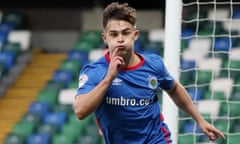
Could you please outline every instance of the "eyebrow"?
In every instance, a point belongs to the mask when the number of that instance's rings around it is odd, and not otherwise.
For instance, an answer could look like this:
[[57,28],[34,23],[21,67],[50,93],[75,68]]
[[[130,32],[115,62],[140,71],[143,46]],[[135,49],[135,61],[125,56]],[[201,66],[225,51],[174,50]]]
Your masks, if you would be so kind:
[[114,32],[119,32],[131,30],[131,28],[126,28],[124,29],[119,31],[115,30],[110,30],[109,33]]

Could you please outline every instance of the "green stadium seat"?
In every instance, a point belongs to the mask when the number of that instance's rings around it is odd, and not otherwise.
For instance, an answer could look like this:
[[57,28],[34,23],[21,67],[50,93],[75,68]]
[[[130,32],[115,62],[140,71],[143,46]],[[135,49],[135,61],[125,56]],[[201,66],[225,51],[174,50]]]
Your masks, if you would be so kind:
[[53,136],[52,139],[52,144],[71,144],[75,141],[74,140],[73,138],[68,136],[68,135],[61,134],[57,134]]
[[52,111],[57,112],[65,112],[63,113],[69,114],[73,113],[73,106],[70,104],[56,104],[52,109]]
[[37,101],[44,102],[48,102],[51,106],[55,106],[53,105],[57,104],[57,100],[59,92],[59,90],[49,89],[44,89],[40,91],[39,91],[37,95]]
[[5,68],[5,64],[1,62],[0,63],[0,80],[2,76],[3,77],[7,72],[7,69]]
[[15,124],[13,128],[12,133],[18,135],[25,137],[29,136],[34,130],[35,130],[36,126],[34,123],[26,122],[19,122],[15,123]]
[[81,133],[81,129],[76,128],[76,126],[72,124],[68,123],[64,125],[63,125],[61,130],[61,134],[64,135],[65,135],[69,138],[75,140],[79,137]]
[[211,79],[212,81],[213,72],[209,70],[198,70],[196,75],[197,83],[198,84],[205,84],[210,83]]
[[37,129],[36,127],[36,132],[39,133],[43,133],[50,134],[52,136],[56,134],[57,132],[58,134],[58,127],[56,125],[52,124],[42,123],[44,124],[38,125]]
[[236,144],[240,142],[240,134],[239,133],[237,134],[232,134],[228,135],[227,140],[228,138],[229,144]]
[[225,133],[229,132],[230,130],[229,121],[225,119],[219,119],[213,122],[215,123],[213,125],[222,132]]
[[239,100],[238,102],[233,102],[229,101],[228,103],[224,102],[221,104],[220,114],[226,116],[239,116],[240,112],[240,104]]
[[178,144],[194,144],[195,143],[194,136],[195,135],[190,134],[186,134],[184,135],[179,135],[178,138]]
[[84,131],[86,127],[89,123],[92,117],[93,116],[89,116],[83,120],[81,120],[77,119],[76,115],[73,113],[72,112],[69,116],[69,120],[68,123],[75,126],[77,130],[78,128],[80,131],[80,133]]
[[64,85],[65,87],[64,83],[60,82],[58,82],[50,80],[51,81],[48,81],[44,88],[46,90],[59,90],[59,91],[64,88],[65,88]]
[[231,133],[240,133],[240,127],[239,122],[240,124],[240,119],[235,119],[237,120],[233,120],[232,125],[230,132]]
[[76,50],[85,51],[89,52],[95,48],[93,43],[91,43],[84,41],[81,41],[77,42],[74,48]]
[[24,24],[25,19],[24,15],[20,13],[11,12],[8,12],[4,13],[2,20],[3,23],[6,23],[14,25],[15,29],[20,29],[24,28],[24,26],[25,22]]
[[41,116],[38,114],[30,113],[26,113],[22,116],[21,121],[22,122],[33,123],[37,126],[38,125],[42,122],[41,120]]
[[209,90],[205,92],[204,95],[204,99],[208,99],[221,100],[226,100],[225,95],[226,94],[222,91],[209,91]]
[[240,68],[240,60],[231,60],[230,65],[230,75],[232,78],[237,80],[240,79],[240,74],[239,76]]
[[74,89],[78,88],[78,85],[79,81],[77,80],[72,80],[74,81],[70,82],[68,86],[66,87],[70,89]]
[[20,43],[14,42],[9,42],[5,44],[2,46],[3,51],[7,51],[12,52],[17,55],[15,56],[18,56],[21,52],[21,47]]
[[81,41],[86,41],[84,42],[92,43],[94,48],[96,48],[100,46],[101,44],[102,43],[103,43],[101,35],[102,32],[100,31],[90,30],[92,31],[88,30],[90,31],[84,31],[81,36],[81,38],[80,36]]
[[25,142],[26,142],[24,137],[16,134],[10,133],[6,135],[4,139],[4,143],[2,144],[25,144]]
[[63,60],[61,63],[60,68],[62,70],[68,70],[73,72],[74,76],[74,78],[77,78],[79,74],[81,66],[81,62],[77,60],[71,60],[65,59],[67,60]]

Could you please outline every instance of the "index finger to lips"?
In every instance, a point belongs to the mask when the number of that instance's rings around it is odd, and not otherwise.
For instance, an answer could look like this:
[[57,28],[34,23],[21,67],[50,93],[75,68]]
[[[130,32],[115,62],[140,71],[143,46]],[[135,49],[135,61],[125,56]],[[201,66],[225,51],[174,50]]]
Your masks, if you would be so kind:
[[113,51],[112,57],[113,57],[117,56],[118,48],[115,48]]

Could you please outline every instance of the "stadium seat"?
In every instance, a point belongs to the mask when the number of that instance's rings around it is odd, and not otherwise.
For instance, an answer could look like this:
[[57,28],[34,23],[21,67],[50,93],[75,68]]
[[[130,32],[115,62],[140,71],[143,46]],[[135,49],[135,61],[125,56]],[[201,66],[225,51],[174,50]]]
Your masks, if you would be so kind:
[[240,111],[239,106],[240,108],[240,104],[239,100],[238,102],[233,102],[229,101],[228,103],[224,102],[221,103],[221,110],[220,108],[221,112],[221,115],[225,116],[229,116],[233,117],[235,116],[239,116]]
[[238,133],[236,134],[232,134],[228,135],[227,139],[229,139],[229,143],[232,144],[236,144],[240,142],[240,134]]
[[78,60],[70,60],[66,59],[62,61],[60,65],[60,70],[69,71],[71,71],[73,74],[74,78],[77,78],[79,74],[81,66],[81,62]]
[[41,133],[41,134],[36,133],[32,133],[32,134],[28,136],[27,140],[27,144],[51,144],[51,136],[49,134],[45,134]]
[[83,120],[81,120],[77,119],[76,115],[73,113],[72,112],[69,116],[68,123],[75,126],[77,130],[78,128],[80,131],[80,133],[82,133],[90,122],[92,118],[92,115],[89,116]]
[[8,71],[12,68],[15,63],[16,59],[16,55],[12,52],[6,51],[1,51],[0,54],[0,61],[2,64],[3,62],[7,71]]
[[37,95],[37,101],[42,102],[49,103],[49,104],[51,107],[55,105],[56,103],[57,105],[57,100],[59,92],[59,90],[55,89],[42,89],[44,90],[40,90]]
[[224,91],[211,91],[207,90],[206,92],[205,90],[204,97],[203,99],[208,100],[226,100],[225,93]]
[[78,41],[74,48],[74,50],[84,51],[89,52],[95,48],[93,43],[91,43],[84,41]]
[[46,84],[44,88],[46,90],[56,90],[60,91],[61,89],[65,88],[65,87],[64,83],[60,82],[52,81],[54,80],[49,80]]
[[58,102],[61,104],[70,104],[70,105],[74,104],[75,100],[76,92],[76,88],[72,89],[62,89],[59,94],[58,98]]
[[233,89],[233,85],[234,83],[233,79],[227,78],[218,78],[214,79],[212,82],[211,80],[210,86],[211,87],[209,87],[211,91],[223,91],[225,95],[225,98],[228,99],[229,99]]
[[230,74],[232,79],[237,79],[235,80],[240,79],[240,74],[239,76],[240,68],[240,60],[231,60],[230,63],[230,68],[229,66],[230,70]]
[[163,56],[163,41],[151,41],[145,44],[143,49],[145,50],[141,53],[153,53],[157,54],[161,56]]
[[220,8],[215,10],[213,9],[208,10],[208,18],[212,20],[217,20],[228,19],[230,14],[228,9],[224,8]]
[[6,23],[14,25],[15,30],[16,29],[20,29],[24,28],[25,21],[24,17],[25,19],[24,15],[18,12],[5,12],[3,15],[2,19],[2,23]]
[[229,100],[232,101],[240,101],[240,91],[233,91]]
[[210,116],[210,118],[216,118],[218,116],[220,112],[220,108],[221,104],[219,100],[202,100],[198,102],[197,107],[200,113],[203,114],[203,113],[205,114],[209,114]]
[[49,103],[45,102],[44,102],[37,101],[33,102],[29,105],[28,112],[33,114],[37,114],[41,116],[43,116],[47,114],[49,111],[50,113],[51,108]]
[[29,113],[29,112],[25,114],[21,117],[21,122],[24,122],[33,123],[37,126],[38,125],[42,122],[42,119],[40,115],[36,113]]
[[36,132],[40,134],[49,134],[51,137],[59,132],[58,127],[58,126],[54,124],[43,123],[37,126],[39,127],[36,128]]
[[51,113],[47,113],[43,118],[43,123],[48,124],[52,124],[57,126],[60,131],[61,128],[67,120],[67,114],[63,112],[49,112]]
[[88,58],[89,52],[85,51],[78,50],[72,49],[74,50],[70,50],[67,54],[67,59],[72,60],[77,60],[81,62],[82,63],[89,61],[88,60]]
[[17,57],[21,52],[21,48],[19,43],[11,43],[9,42],[7,43],[2,46],[2,50],[4,51],[8,51],[14,53]]
[[72,81],[71,81],[67,87],[69,89],[74,89],[78,88],[78,85],[79,81],[78,80],[74,80]]
[[56,105],[52,108],[53,113],[54,112],[63,112],[67,114],[67,115],[73,112],[73,106],[70,104],[62,104],[60,103]]
[[33,131],[34,133],[34,131],[36,127],[37,126],[33,123],[27,122],[18,122],[16,123],[15,123],[13,128],[12,133],[18,135],[23,136],[25,138],[29,136]]
[[188,134],[184,135],[182,135],[178,136],[178,144],[194,144],[195,143],[194,140],[194,135]]
[[31,38],[32,34],[31,31],[27,30],[19,30],[17,31],[12,31],[10,32],[8,37],[8,41],[14,43],[20,43],[20,45],[21,51],[25,51],[29,50],[29,49],[31,45]]
[[163,42],[165,38],[165,36],[164,38],[165,34],[164,29],[151,29],[153,30],[149,30],[148,34],[148,38],[150,42]]
[[186,89],[192,100],[196,102],[197,101],[201,100],[203,97],[203,90],[200,88],[190,87]]
[[71,139],[75,140],[79,137],[81,133],[81,129],[77,129],[76,126],[68,123],[67,123],[63,125],[61,130],[61,134],[66,136]]
[[210,70],[197,70],[195,76],[196,76],[197,84],[209,84],[211,81],[213,77],[213,72]]
[[10,133],[6,135],[4,139],[4,143],[2,144],[25,144],[25,142],[26,142],[24,137],[16,134]]
[[238,9],[234,9],[233,11],[232,18],[235,19],[240,19],[240,10]]
[[91,62],[96,60],[103,56],[104,56],[105,52],[104,54],[105,50],[101,48],[96,48],[98,49],[91,50],[89,53],[89,61]]
[[221,66],[222,64],[222,60],[219,58],[206,58],[204,59],[200,61],[199,60],[198,67],[200,70],[209,70],[213,71],[214,76],[217,77],[220,75]]
[[52,78],[53,81],[58,82],[63,82],[65,86],[65,87],[74,79],[74,75],[73,72],[65,70],[61,70],[59,69],[55,71],[54,72]]
[[231,60],[240,60],[240,47],[236,47],[231,49],[231,54],[230,52],[231,58],[230,56]]
[[231,50],[229,49],[233,46],[230,45],[233,45],[230,39],[231,38],[226,38],[228,37],[224,38],[215,38],[213,50],[216,51],[226,51],[227,52]]
[[240,124],[239,126],[240,119],[238,118],[236,118],[232,120],[232,125],[230,131],[230,133],[240,133]]
[[193,121],[191,120],[187,120],[189,121],[185,121],[183,125],[183,131],[181,132],[186,133],[200,133],[201,132],[197,124]]
[[68,135],[59,134],[57,134],[53,136],[52,140],[52,144],[71,144],[74,142],[74,138],[73,140],[72,138],[67,136]]

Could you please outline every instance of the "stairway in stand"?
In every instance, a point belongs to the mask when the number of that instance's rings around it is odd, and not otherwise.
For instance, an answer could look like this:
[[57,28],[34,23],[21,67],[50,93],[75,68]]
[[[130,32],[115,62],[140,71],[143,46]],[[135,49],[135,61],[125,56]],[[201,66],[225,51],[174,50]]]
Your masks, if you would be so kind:
[[62,53],[49,53],[35,52],[32,58],[25,69],[24,70],[19,76],[14,83],[0,100],[0,143],[2,143],[7,133],[11,132],[14,125],[17,121],[19,121],[22,115],[27,112],[29,104],[35,100],[38,93],[45,85],[47,81],[51,80],[54,70],[58,69],[62,60],[66,59],[66,54]]

